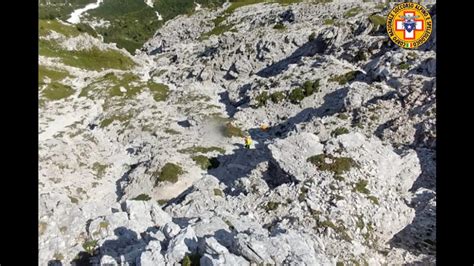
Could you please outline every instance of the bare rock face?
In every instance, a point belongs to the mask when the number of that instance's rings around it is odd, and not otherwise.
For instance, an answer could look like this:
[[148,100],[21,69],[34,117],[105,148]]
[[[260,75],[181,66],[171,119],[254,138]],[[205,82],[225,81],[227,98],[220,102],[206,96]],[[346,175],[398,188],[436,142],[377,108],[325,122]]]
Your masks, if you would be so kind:
[[[40,55],[40,66],[46,74],[40,83],[39,252],[41,265],[60,261],[65,264],[81,261],[94,265],[176,265],[199,261],[201,265],[256,265],[415,264],[436,262],[436,38],[435,34],[420,50],[407,50],[396,47],[386,36],[384,25],[376,25],[368,18],[373,15],[386,16],[394,4],[357,1],[335,1],[326,3],[299,2],[288,5],[260,3],[229,9],[230,3],[214,9],[202,8],[189,15],[180,15],[166,22],[144,46],[141,52],[133,56],[85,33],[67,37],[66,31],[50,31],[40,40],[55,42],[56,47],[67,52],[98,50],[124,56],[120,62],[130,59],[134,66],[119,68],[90,68],[69,65],[70,59]],[[57,99],[47,92],[61,87],[69,96]],[[425,4],[436,19],[436,3],[430,0]],[[249,148],[244,147],[246,134],[254,140]]]

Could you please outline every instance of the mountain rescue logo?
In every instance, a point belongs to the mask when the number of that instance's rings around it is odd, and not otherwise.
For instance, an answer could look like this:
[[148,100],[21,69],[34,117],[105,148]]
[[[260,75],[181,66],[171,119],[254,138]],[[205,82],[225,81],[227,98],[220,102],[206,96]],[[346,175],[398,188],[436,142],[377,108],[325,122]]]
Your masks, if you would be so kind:
[[433,23],[430,14],[426,8],[416,3],[408,2],[397,4],[392,10],[391,10],[387,17],[386,26],[389,37],[393,42],[403,48],[414,49],[418,47],[427,41],[431,35]]

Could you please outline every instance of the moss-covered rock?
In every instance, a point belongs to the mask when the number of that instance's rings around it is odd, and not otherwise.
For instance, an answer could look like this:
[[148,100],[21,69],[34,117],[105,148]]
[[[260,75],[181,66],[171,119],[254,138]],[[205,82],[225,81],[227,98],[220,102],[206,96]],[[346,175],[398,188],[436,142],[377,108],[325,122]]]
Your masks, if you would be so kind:
[[284,101],[286,98],[286,96],[284,92],[282,91],[277,91],[279,92],[275,92],[270,95],[270,98],[272,102],[277,103]]
[[349,82],[354,80],[356,78],[358,71],[350,71],[344,74],[340,75],[339,75],[329,78],[329,81],[332,82],[337,82],[339,85],[343,85]]
[[291,103],[296,104],[300,103],[305,97],[305,94],[303,89],[301,88],[295,88],[290,92],[289,97],[288,97]]
[[172,163],[166,163],[160,170],[153,173],[153,177],[155,178],[155,187],[161,182],[168,182],[175,183],[178,181],[178,177],[184,173],[183,169],[179,165]]
[[349,130],[347,128],[343,127],[339,127],[335,129],[331,132],[331,136],[336,137],[340,135],[347,134],[349,133]]
[[255,99],[256,103],[256,107],[260,107],[265,106],[270,97],[266,91],[262,91]]
[[310,162],[317,167],[320,171],[330,171],[336,175],[340,175],[350,170],[353,167],[358,165],[352,158],[344,157],[334,157],[330,155],[320,154],[318,155],[312,156],[307,159],[308,162]]
[[146,194],[141,194],[139,195],[136,197],[131,199],[133,200],[140,201],[147,201],[151,199],[151,197]]
[[267,212],[270,211],[276,210],[280,204],[281,203],[277,202],[269,201],[265,206],[264,204],[264,208]]
[[204,170],[209,170],[215,168],[217,168],[220,164],[220,162],[214,156],[213,158],[209,158],[203,155],[192,156],[192,160]]

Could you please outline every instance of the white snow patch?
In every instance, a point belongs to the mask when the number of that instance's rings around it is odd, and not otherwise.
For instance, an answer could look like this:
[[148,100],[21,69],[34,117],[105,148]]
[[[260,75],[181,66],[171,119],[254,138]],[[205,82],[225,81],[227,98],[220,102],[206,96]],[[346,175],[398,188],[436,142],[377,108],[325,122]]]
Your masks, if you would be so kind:
[[145,0],[145,4],[146,4],[151,7],[153,7],[154,3],[153,4],[153,0]]
[[76,24],[80,22],[80,18],[82,14],[83,13],[89,10],[97,8],[103,1],[104,0],[97,0],[97,2],[96,3],[92,3],[87,5],[83,8],[75,10],[71,15],[69,19],[67,20],[69,23]]
[[197,11],[201,9],[201,5],[198,3],[194,3],[196,4],[195,11]]
[[163,20],[162,16],[158,13],[160,12],[155,11],[155,12],[157,16],[159,21]]

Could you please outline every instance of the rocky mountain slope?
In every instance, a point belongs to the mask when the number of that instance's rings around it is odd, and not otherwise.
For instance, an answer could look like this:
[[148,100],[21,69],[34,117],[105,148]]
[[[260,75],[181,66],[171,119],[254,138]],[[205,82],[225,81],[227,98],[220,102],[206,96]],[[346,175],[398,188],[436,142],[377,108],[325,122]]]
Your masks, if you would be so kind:
[[[419,50],[404,50],[393,44],[385,34],[384,17],[394,4],[358,1],[237,1],[210,8],[203,6],[189,13],[166,19],[151,39],[132,55],[124,48],[104,39],[104,34],[86,19],[80,24],[70,24],[58,19],[40,20],[39,127],[39,264],[108,265],[327,265],[434,264],[436,249],[436,126],[436,32]],[[243,147],[243,135],[249,133],[254,141],[251,150]],[[436,4],[427,2],[432,18],[436,24]]]

